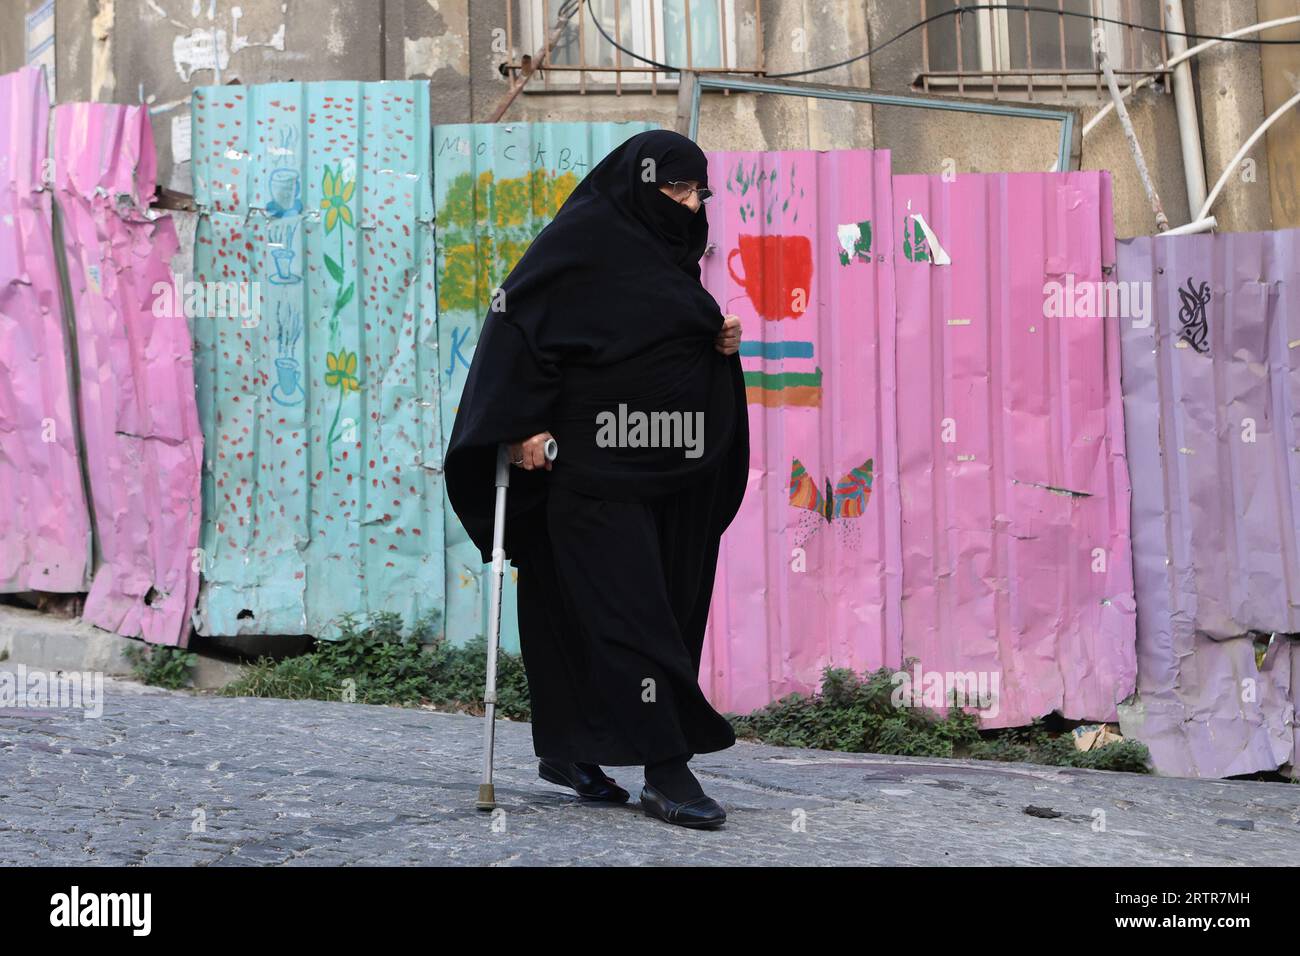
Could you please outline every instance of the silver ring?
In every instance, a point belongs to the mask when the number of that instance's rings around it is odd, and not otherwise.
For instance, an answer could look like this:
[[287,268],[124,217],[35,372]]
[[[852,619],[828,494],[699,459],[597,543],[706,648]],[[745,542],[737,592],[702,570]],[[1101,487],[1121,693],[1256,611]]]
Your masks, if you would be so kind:
[[521,458],[516,460],[512,460],[511,463],[515,465],[521,465],[525,459]]

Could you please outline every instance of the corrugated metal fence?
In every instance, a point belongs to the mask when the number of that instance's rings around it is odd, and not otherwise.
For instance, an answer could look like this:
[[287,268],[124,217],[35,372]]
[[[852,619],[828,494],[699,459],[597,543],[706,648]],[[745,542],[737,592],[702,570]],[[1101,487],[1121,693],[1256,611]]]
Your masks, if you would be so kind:
[[752,441],[750,492],[724,542],[702,678],[714,705],[743,713],[788,693],[816,690],[824,666],[872,668],[918,659],[922,681],[970,679],[988,694],[977,708],[987,728],[1024,724],[1055,709],[1070,718],[1112,719],[1135,680],[1133,604],[1117,334],[1102,316],[1048,317],[1044,291],[1052,281],[1097,282],[1113,258],[1109,181],[1104,173],[892,177],[887,154],[839,150],[833,153],[712,154],[709,180],[722,188],[709,213],[715,252],[705,268],[706,286],[744,323]]
[[1117,332],[1105,316],[1054,309],[1054,286],[1097,284],[1114,260],[1109,175],[1097,172],[894,177],[898,326],[899,410],[898,421],[903,539],[903,651],[931,672],[974,674],[998,685],[996,712],[987,713],[984,727],[1017,726],[1054,710],[1071,719],[1114,720],[1117,706],[1135,687],[1134,612],[1129,533],[1129,486],[1124,443]]
[[193,97],[195,198],[202,212],[196,238],[195,279],[209,292],[238,303],[195,318],[199,407],[207,442],[204,488],[204,580],[199,603],[200,634],[336,634],[336,619],[345,612],[393,611],[410,622],[443,607],[441,443],[436,376],[437,361],[427,83],[325,83],[200,88]]
[[0,134],[6,147],[0,150],[0,368],[0,501],[0,591],[85,591],[90,567],[91,544],[89,511],[82,478],[69,367],[70,346],[61,306],[58,270],[52,236],[51,178],[48,174],[48,94],[43,69],[28,68],[0,77]]
[[[703,277],[725,311],[741,315],[752,448],[749,494],[723,545],[701,680],[716,707],[745,712],[793,691],[814,691],[826,665],[864,670],[918,659],[922,681],[968,675],[993,694],[977,708],[985,726],[1015,726],[1054,710],[1074,719],[1114,719],[1151,746],[1158,771],[1213,776],[1272,769],[1295,759],[1300,652],[1285,632],[1300,631],[1300,446],[1292,353],[1300,342],[1300,233],[1141,239],[1114,246],[1106,173],[892,177],[887,152],[711,153],[711,242]],[[73,385],[82,387],[88,480],[103,553],[86,612],[98,624],[167,644],[182,639],[200,565],[199,633],[333,634],[340,613],[388,610],[411,622],[434,610],[457,645],[484,631],[484,571],[441,492],[443,447],[492,292],[592,164],[644,123],[429,126],[425,83],[328,83],[204,88],[195,93],[196,281],[157,310],[175,231],[143,210],[152,187],[152,144],[143,110],[102,105],[59,108],[54,167],[45,167],[45,86],[37,70],[0,77],[0,122],[9,141],[32,145],[0,156],[0,348],[9,374],[0,392],[0,494],[16,506],[0,512],[0,589],[82,590],[91,523],[79,461]],[[196,428],[186,406],[188,345],[180,309],[193,314],[204,452],[202,551],[192,565]],[[81,353],[73,380],[50,217],[52,184],[65,208],[67,291]],[[512,587],[507,590],[503,644],[517,650]]]
[[177,279],[170,273],[170,260],[179,245],[171,218],[147,212],[154,193],[155,153],[147,109],[113,104],[63,104],[54,109],[54,167],[71,312],[75,322],[80,422],[94,515],[98,562],[82,616],[89,622],[116,633],[170,645],[187,642],[197,592],[202,440],[194,398],[193,350]]
[[1121,319],[1126,424],[1133,472],[1133,546],[1138,607],[1139,696],[1122,714],[1121,729],[1148,744],[1157,770],[1175,775],[1224,776],[1271,769],[1296,760],[1298,738],[1295,709],[1300,683],[1300,648],[1292,634],[1300,629],[1300,412],[1300,231],[1132,239],[1119,244],[1117,276],[1147,307]]
[[[205,570],[199,609],[202,634],[333,634],[343,612],[394,611],[411,623],[430,610],[442,613],[446,636],[458,645],[483,632],[482,569],[442,491],[440,462],[490,293],[594,162],[646,124],[556,124],[437,127],[429,138],[427,85],[315,83],[200,89],[195,96],[195,195],[203,211],[196,244],[196,280],[250,290],[251,315],[208,315],[197,321],[200,407],[209,441],[204,488]],[[504,633],[506,649],[518,649],[510,588]]]
[[889,153],[855,150],[830,152],[717,152],[709,154],[709,180],[717,195],[708,208],[711,250],[704,262],[702,281],[726,311],[740,316],[745,336],[741,354],[746,379],[751,440],[749,485],[742,508],[723,539],[701,671],[701,683],[714,706],[744,713],[789,692],[813,689],[826,663],[862,670],[899,662],[901,645],[899,483],[895,420],[894,262],[888,224],[893,220]]

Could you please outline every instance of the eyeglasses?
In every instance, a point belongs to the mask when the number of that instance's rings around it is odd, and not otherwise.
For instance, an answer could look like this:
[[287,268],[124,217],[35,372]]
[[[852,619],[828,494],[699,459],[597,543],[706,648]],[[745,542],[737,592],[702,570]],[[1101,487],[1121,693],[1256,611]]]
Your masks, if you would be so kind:
[[713,197],[714,191],[707,187],[697,187],[691,186],[689,182],[683,181],[671,181],[666,184],[671,187],[679,194],[684,191],[691,192],[695,192],[702,203],[706,203]]

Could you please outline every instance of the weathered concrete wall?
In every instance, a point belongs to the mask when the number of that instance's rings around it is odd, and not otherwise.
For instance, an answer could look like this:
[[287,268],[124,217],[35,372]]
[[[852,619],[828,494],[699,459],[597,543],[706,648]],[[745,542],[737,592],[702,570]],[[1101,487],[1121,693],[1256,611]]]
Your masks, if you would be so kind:
[[[865,106],[774,95],[725,94],[709,91],[702,97],[699,142],[705,150],[820,149],[871,147],[871,111]],[[847,4],[842,0],[764,0],[762,11],[765,65],[769,74],[793,71],[849,58],[869,46],[865,14],[860,4]],[[504,117],[508,120],[541,121],[580,121],[647,120],[671,128],[675,126],[677,89],[668,86],[657,93],[579,93],[526,91],[519,96]],[[496,67],[502,57],[491,53],[491,30],[504,27],[506,2],[514,3],[514,24],[519,24],[518,0],[476,0],[471,23],[471,70],[472,120],[485,120],[509,86]],[[800,79],[816,82],[871,86],[870,70],[865,60],[850,66]],[[742,44],[742,62],[753,62]],[[742,17],[742,35],[749,29]]]
[[[519,0],[476,0],[465,0],[229,0],[57,0],[58,98],[151,103],[157,137],[161,183],[188,192],[191,171],[184,159],[183,133],[193,87],[215,83],[334,79],[428,79],[434,124],[486,119],[510,85],[498,69],[509,1],[519,43]],[[868,107],[782,97],[708,93],[703,104],[701,143],[707,149],[849,148],[873,145]],[[768,71],[783,72],[846,58],[868,46],[865,12],[840,0],[767,0],[763,22]],[[517,97],[505,120],[554,121],[646,119],[668,127],[675,124],[676,90],[666,87],[658,93],[546,93],[530,90]],[[0,15],[0,66],[7,70],[22,64],[22,9],[6,4]],[[865,60],[851,66],[805,79],[869,86],[871,77]]]
[[[1294,109],[1272,126],[1266,135],[1269,189],[1271,196],[1272,226],[1276,229],[1300,227],[1300,112]],[[1270,115],[1296,94],[1300,75],[1300,46],[1271,45],[1260,49],[1265,114]],[[1259,0],[1260,20],[1271,20],[1300,14],[1300,0]],[[1300,45],[1300,23],[1267,31],[1262,36],[1269,39],[1286,39]]]
[[469,0],[389,0],[385,7],[384,37],[385,47],[383,79],[428,79],[430,84],[431,119],[435,124],[464,122],[469,119],[471,106],[471,87],[470,70],[473,60],[489,60],[491,38],[490,33],[471,24]]
[[202,0],[59,0],[57,25],[59,100],[84,99],[150,103],[159,154],[159,182],[188,193],[191,181],[184,134],[189,115],[190,96],[195,86],[234,82],[246,84],[286,80],[310,80],[334,78],[382,79],[385,62],[380,4],[358,0]]
[[[876,146],[891,149],[897,172],[938,173],[945,159],[952,159],[956,172],[1043,171],[1051,169],[1057,152],[1059,126],[1049,122],[894,108],[876,112]],[[1161,92],[1135,96],[1129,109],[1148,164],[1171,225],[1183,224],[1188,218],[1186,189],[1182,173],[1173,98]],[[1156,223],[1119,123],[1109,118],[1083,141],[1080,165],[1082,169],[1106,169],[1112,171],[1116,230],[1121,237],[1153,233]],[[922,33],[918,30],[872,57],[874,88],[907,93],[922,62]],[[870,6],[872,39],[877,43],[904,30],[918,19],[916,5],[874,1]],[[1068,100],[1039,91],[1037,103],[1078,107],[1082,125],[1106,102],[1087,91],[1072,93]]]
[[0,74],[14,71],[24,64],[24,35],[23,28],[26,9],[26,0],[10,0],[0,6]]
[[[1189,209],[1174,98],[1160,87],[1146,87],[1125,101],[1149,171],[1153,179],[1166,216],[1172,227],[1187,223],[1194,211]],[[1115,191],[1115,219],[1117,236],[1121,238],[1154,234],[1156,230],[1155,216],[1139,178],[1133,156],[1120,124],[1113,111],[1083,141],[1081,169],[1111,169]],[[1098,111],[1099,106],[1082,111],[1081,120],[1085,123]]]
[[[464,122],[469,108],[468,0],[273,0],[57,0],[58,100],[102,100],[151,103],[159,154],[160,183],[189,192],[189,164],[175,159],[178,145],[184,157],[183,142],[172,143],[173,123],[179,134],[188,118],[190,97],[195,86],[236,82],[245,84],[293,80],[353,79],[362,80],[425,78],[431,82],[434,122]],[[10,12],[7,5],[0,17],[1,64],[7,71],[21,64],[22,12]]]
[[[434,123],[484,121],[509,87],[499,68],[509,2],[518,45],[527,50],[520,28],[519,0],[464,0],[95,0],[57,0],[58,100],[93,99],[151,103],[160,156],[159,182],[187,192],[191,181],[183,141],[191,91],[197,85],[323,79],[428,79]],[[948,158],[956,171],[1046,171],[1055,157],[1057,129],[1052,123],[896,108],[881,108],[771,95],[706,93],[698,138],[706,149],[890,148],[898,172],[938,173]],[[846,59],[916,22],[917,6],[910,2],[851,3],[846,0],[764,0],[762,21],[765,67],[770,75]],[[1207,171],[1212,180],[1264,113],[1259,51],[1233,43],[1203,57],[1198,67]],[[526,91],[505,114],[506,121],[646,120],[673,127],[676,117],[676,91],[668,87],[655,95]],[[1169,220],[1175,226],[1189,219],[1173,99],[1158,87],[1134,96],[1129,107]],[[1123,237],[1152,233],[1155,222],[1118,122],[1109,117],[1082,144],[1081,167],[1113,172],[1117,233]],[[865,61],[799,79],[907,93],[922,56],[919,30]],[[1223,229],[1263,229],[1271,225],[1267,164],[1262,143],[1256,153],[1256,185],[1233,181],[1216,210]],[[1188,0],[1189,29],[1218,33],[1253,20],[1257,4]],[[22,15],[40,0],[8,0],[0,11],[0,70],[22,65]],[[1091,93],[1070,95],[1084,122],[1106,101]],[[742,17],[742,36],[753,22]]]
[[[1199,55],[1198,69],[1207,187],[1211,189],[1233,156],[1265,118],[1263,88],[1259,48],[1248,44],[1221,44]],[[1272,226],[1266,143],[1262,138],[1246,157],[1251,163],[1244,178],[1239,169],[1226,185],[1211,212],[1218,219],[1220,231],[1245,231],[1267,229]],[[1224,3],[1220,0],[1196,0],[1195,8],[1199,34],[1221,35],[1259,21],[1254,3]]]

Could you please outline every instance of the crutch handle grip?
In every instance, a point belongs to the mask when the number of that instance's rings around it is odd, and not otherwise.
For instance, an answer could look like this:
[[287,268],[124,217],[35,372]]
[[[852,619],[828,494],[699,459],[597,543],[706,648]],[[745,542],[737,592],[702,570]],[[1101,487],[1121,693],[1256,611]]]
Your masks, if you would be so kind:
[[[507,443],[500,443],[498,448],[496,478],[498,486],[508,486],[509,467],[514,463],[510,457]],[[558,456],[558,444],[554,438],[549,438],[543,447],[545,458],[549,461],[554,461]]]

